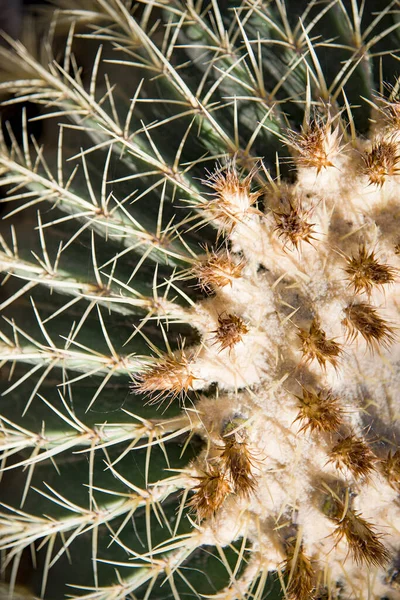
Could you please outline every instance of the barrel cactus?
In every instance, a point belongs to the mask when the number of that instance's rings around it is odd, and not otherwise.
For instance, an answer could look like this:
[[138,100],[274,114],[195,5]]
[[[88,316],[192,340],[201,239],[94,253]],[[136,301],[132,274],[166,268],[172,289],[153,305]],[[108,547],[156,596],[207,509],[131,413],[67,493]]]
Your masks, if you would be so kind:
[[[57,0],[45,42],[31,50],[12,39],[0,50],[3,105],[21,107],[21,134],[4,122],[0,151],[1,180],[5,205],[0,264],[4,276],[1,301],[1,538],[3,573],[11,597],[82,598],[93,600],[210,598],[230,600],[286,597],[291,600],[400,598],[400,454],[399,419],[400,109],[397,74],[398,2],[259,0],[228,2],[193,0]],[[40,139],[31,132],[34,121],[43,122]],[[27,109],[33,104],[39,108],[34,119]]]

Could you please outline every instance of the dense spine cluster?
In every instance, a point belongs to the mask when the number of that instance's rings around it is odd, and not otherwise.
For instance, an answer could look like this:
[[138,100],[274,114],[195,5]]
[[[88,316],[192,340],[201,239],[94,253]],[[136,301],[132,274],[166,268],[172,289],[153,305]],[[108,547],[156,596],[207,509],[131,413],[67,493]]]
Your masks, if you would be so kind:
[[[357,133],[359,95],[348,97],[348,83],[361,77],[366,95],[373,84],[374,47],[397,32],[392,2],[362,28],[363,9],[354,1],[350,12],[342,1],[308,2],[303,14],[288,1],[260,2],[249,0],[224,8],[216,2],[152,2],[60,0],[61,10],[53,16],[52,34],[66,37],[62,62],[46,44],[47,63],[31,56],[19,41],[0,53],[11,66],[5,104],[38,103],[42,118],[59,125],[57,149],[44,150],[31,134],[24,106],[21,139],[6,124],[0,150],[1,177],[13,222],[11,234],[1,237],[0,265],[9,291],[0,299],[5,326],[0,335],[4,408],[0,412],[0,444],[6,491],[1,493],[0,542],[10,592],[59,599],[69,592],[56,586],[68,560],[73,564],[66,583],[76,585],[73,597],[98,600],[205,597],[228,600],[262,600],[277,586],[288,600],[397,600],[400,596],[396,575],[400,561],[399,339],[400,107],[396,86],[366,98],[369,133]],[[88,81],[73,50],[79,40],[95,51]],[[39,564],[41,584],[22,581],[20,565],[29,560]],[[319,57],[338,51],[345,54],[336,73],[324,72]],[[24,208],[32,233],[18,246],[17,217]],[[75,555],[90,563],[84,574],[75,570]],[[141,76],[124,90],[125,70]],[[330,23],[338,39],[320,37]],[[277,83],[266,90],[267,73]],[[110,77],[124,72],[119,86]],[[294,25],[288,8],[298,11]]]

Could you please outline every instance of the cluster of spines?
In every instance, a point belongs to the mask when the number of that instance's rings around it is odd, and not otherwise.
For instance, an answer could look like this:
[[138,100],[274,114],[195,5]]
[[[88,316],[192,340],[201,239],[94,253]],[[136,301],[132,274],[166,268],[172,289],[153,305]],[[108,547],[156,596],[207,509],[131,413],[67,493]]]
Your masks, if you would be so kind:
[[222,505],[229,494],[234,494],[239,497],[248,497],[256,490],[255,457],[252,451],[243,419],[237,418],[229,422],[224,429],[221,436],[221,445],[216,446],[217,455],[205,461],[205,465],[201,470],[201,475],[197,476],[199,482],[193,489],[193,495],[186,505],[196,511],[199,520],[212,518]]
[[301,426],[300,431],[336,432],[343,423],[344,412],[339,399],[331,390],[322,390],[316,391],[303,387],[302,396],[296,396],[299,401],[299,412],[295,421],[301,421]]
[[380,461],[380,466],[382,472],[393,489],[400,492],[400,451],[398,448],[395,452],[389,451],[386,458],[386,459]]
[[375,94],[375,100],[374,107],[379,120],[389,135],[392,136],[400,130],[400,103],[397,90],[392,86],[388,84],[384,84],[389,93],[387,98],[381,94]]
[[[233,232],[237,224],[243,222],[247,215],[257,215],[262,218],[266,215],[256,207],[257,200],[266,190],[251,191],[251,184],[257,170],[253,168],[249,175],[241,179],[236,170],[235,163],[231,161],[224,168],[220,167],[203,182],[214,190],[214,198],[201,205],[202,210],[206,211],[219,226],[219,231],[223,231],[228,236]],[[310,221],[313,207],[307,209],[303,207],[301,197],[285,189],[285,193],[280,199],[280,207],[271,210],[275,223],[275,230],[283,242],[285,250],[289,244],[292,249],[298,249],[302,242],[311,244],[315,237],[314,223]],[[194,267],[193,271],[199,278],[201,287],[207,291],[210,287],[209,283],[219,285],[226,285],[232,277],[241,276],[238,268],[231,269],[219,255],[214,253],[207,253],[207,261]],[[222,272],[222,280],[217,274]]]
[[[296,396],[299,402],[299,412],[295,421],[301,421],[300,431],[307,431],[339,435],[339,439],[331,440],[331,447],[328,453],[329,457],[328,462],[333,463],[338,470],[348,470],[355,479],[366,479],[376,468],[377,459],[364,438],[352,432],[346,432],[345,421],[344,423],[345,412],[338,397],[329,389],[322,389],[317,391],[303,387],[301,396]],[[394,469],[397,461],[390,456],[387,462],[387,470]]]
[[245,426],[245,421],[237,418],[229,422],[224,429],[223,436],[224,448],[220,458],[223,466],[223,470],[228,473],[232,481],[234,493],[240,496],[248,497],[256,489],[256,479],[254,475],[255,457],[249,446],[249,441],[247,432]]
[[233,281],[241,277],[244,266],[243,260],[235,262],[228,250],[222,251],[207,250],[205,256],[196,262],[192,269],[190,270],[190,274],[197,277],[199,286],[205,293],[210,293],[215,289],[222,288],[229,285],[232,286]]
[[222,470],[216,465],[210,465],[208,462],[205,469],[196,477],[198,481],[197,485],[193,487],[193,494],[186,506],[195,511],[199,520],[212,518],[221,507],[225,500],[232,490],[230,483]]
[[[301,422],[300,431],[316,432],[330,434],[331,446],[328,452],[328,463],[333,463],[338,470],[348,470],[354,478],[366,480],[377,468],[377,458],[363,437],[352,432],[347,431],[344,420],[345,412],[338,397],[329,389],[322,389],[317,391],[303,387],[301,396],[296,396],[299,402],[299,411],[296,420]],[[390,475],[394,482],[396,475],[396,468],[400,467],[399,452],[392,457],[391,453],[381,470],[385,470],[389,479]],[[338,435],[338,439],[334,440],[332,435]]]
[[208,173],[208,178],[203,181],[204,184],[212,189],[214,197],[210,200],[203,203],[201,207],[205,212],[209,214],[211,219],[219,224],[219,232],[223,231],[229,235],[234,229],[238,223],[243,222],[247,215],[254,214],[259,212],[254,206],[261,192],[259,191],[252,191],[252,180],[257,170],[256,166],[247,176],[241,178],[237,171],[235,160],[230,160],[225,167],[219,167],[212,173]]
[[328,339],[324,330],[322,329],[318,319],[314,318],[312,322],[309,330],[300,329],[299,334],[298,334],[301,341],[301,346],[303,358],[306,362],[311,362],[315,358],[321,367],[325,367],[327,362],[334,366],[336,368],[338,364],[338,359],[341,352],[341,345],[333,339]]
[[372,305],[365,302],[357,301],[348,305],[344,310],[344,316],[343,323],[347,329],[348,333],[348,338],[351,342],[360,334],[367,344],[371,349],[378,348],[380,345],[388,347],[395,339],[395,329],[386,321],[380,316],[376,308]]
[[347,330],[347,338],[352,341],[359,335],[364,339],[370,349],[376,349],[380,346],[388,347],[395,339],[395,330],[379,313],[375,306],[357,298],[358,294],[365,293],[369,299],[374,288],[383,288],[383,286],[394,283],[397,277],[397,269],[379,260],[376,256],[375,252],[366,248],[365,243],[359,246],[358,253],[345,258],[347,264],[344,269],[348,276],[349,286],[353,288],[356,298],[344,308],[344,317],[342,321]]
[[240,342],[245,334],[248,333],[249,329],[242,318],[232,313],[220,314],[218,320],[218,328],[213,332],[214,334],[215,343],[218,344],[221,351],[227,349],[232,350],[236,344]]
[[286,583],[285,596],[290,600],[310,600],[314,598],[315,584],[315,576],[311,558],[304,552],[303,544],[296,539],[291,539],[285,542],[285,550],[286,556],[283,568],[283,573],[287,579]]
[[368,177],[369,183],[382,187],[388,177],[393,177],[399,173],[399,168],[400,156],[398,153],[398,145],[394,139],[390,140],[382,139],[374,143],[370,151],[366,152],[362,155],[363,161],[363,173]]
[[330,451],[330,462],[333,462],[338,470],[345,468],[349,470],[356,479],[361,478],[367,478],[375,468],[376,457],[364,439],[353,433],[342,438],[334,445]]
[[381,540],[382,534],[377,533],[373,524],[361,516],[361,514],[353,508],[349,490],[347,488],[344,499],[334,494],[329,498],[325,510],[327,516],[335,522],[336,526],[333,533],[336,545],[344,538],[348,546],[348,551],[351,557],[357,564],[361,565],[382,567],[390,560],[390,556],[389,552]]
[[314,224],[309,219],[312,209],[305,210],[302,205],[301,200],[298,198],[287,197],[282,199],[283,207],[278,210],[273,210],[273,214],[275,222],[275,230],[284,243],[284,250],[289,244],[297,250],[301,242],[311,243],[315,238]]
[[134,376],[133,382],[130,389],[136,394],[142,394],[149,397],[149,403],[161,403],[168,397],[170,402],[179,397],[183,399],[189,390],[193,388],[193,384],[196,378],[191,369],[191,365],[192,359],[183,348],[178,352],[161,355],[150,365],[145,369]]
[[380,287],[394,282],[397,273],[396,269],[389,265],[379,261],[376,256],[374,251],[368,251],[364,243],[359,248],[357,255],[346,257],[347,266],[344,268],[349,280],[349,284],[353,289],[356,295],[364,291],[370,297],[372,290],[376,287]]
[[286,143],[293,148],[296,158],[297,165],[302,167],[315,168],[317,173],[326,168],[334,166],[334,161],[338,154],[344,150],[341,144],[342,137],[340,133],[339,123],[335,126],[330,115],[324,120],[320,117],[316,117],[310,120],[302,129],[300,133],[292,131],[290,131]]

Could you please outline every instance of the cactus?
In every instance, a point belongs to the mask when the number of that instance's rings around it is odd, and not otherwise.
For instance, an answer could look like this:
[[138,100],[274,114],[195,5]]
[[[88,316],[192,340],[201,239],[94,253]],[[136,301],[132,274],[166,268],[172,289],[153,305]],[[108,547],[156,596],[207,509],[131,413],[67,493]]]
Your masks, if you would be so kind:
[[[9,597],[82,598],[93,600],[208,598],[234,600],[284,596],[291,600],[400,598],[400,492],[399,382],[400,104],[397,79],[398,2],[259,0],[224,3],[187,0],[57,0],[47,40],[36,53],[11,39],[1,53],[4,105],[22,105],[22,135],[4,123],[0,152],[1,183],[11,228],[1,238],[0,268],[5,275],[1,301],[1,509],[0,548]],[[42,141],[33,135],[25,103],[38,104],[43,128]]]

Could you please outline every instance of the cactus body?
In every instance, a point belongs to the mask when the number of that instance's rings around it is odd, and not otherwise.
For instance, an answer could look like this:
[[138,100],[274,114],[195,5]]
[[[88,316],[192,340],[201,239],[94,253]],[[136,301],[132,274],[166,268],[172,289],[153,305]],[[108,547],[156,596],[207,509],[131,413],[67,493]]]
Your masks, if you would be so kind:
[[32,135],[24,108],[20,140],[6,125],[0,151],[0,171],[12,229],[1,238],[0,266],[5,275],[1,307],[4,318],[0,336],[2,473],[0,544],[10,594],[56,599],[68,596],[97,600],[179,598],[254,599],[281,594],[291,600],[400,598],[400,458],[399,407],[400,103],[394,73],[398,35],[396,1],[375,7],[341,2],[246,1],[239,3],[62,0],[53,18],[50,39],[36,58],[18,41],[2,53],[5,104],[37,103],[45,124],[43,148]]

